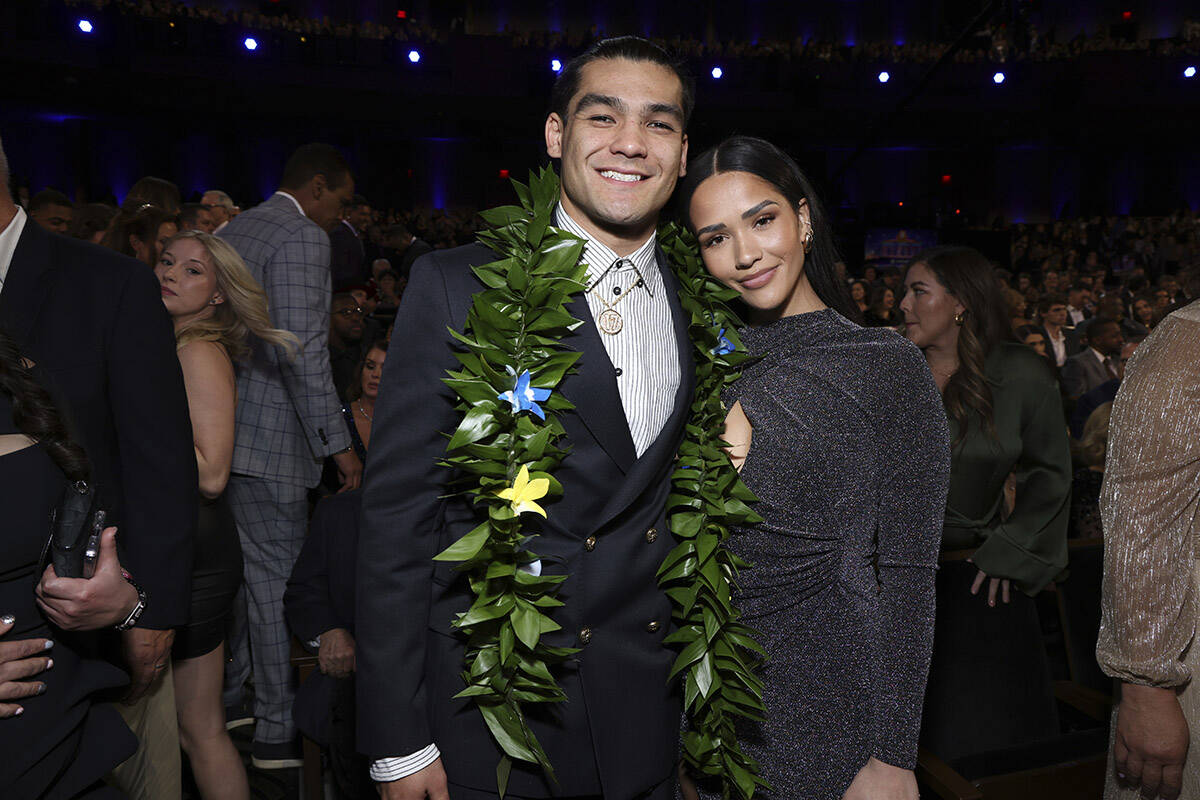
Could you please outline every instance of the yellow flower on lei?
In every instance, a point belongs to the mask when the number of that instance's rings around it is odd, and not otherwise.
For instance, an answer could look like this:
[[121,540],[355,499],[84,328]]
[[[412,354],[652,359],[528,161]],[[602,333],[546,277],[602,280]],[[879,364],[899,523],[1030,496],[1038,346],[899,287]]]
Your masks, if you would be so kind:
[[543,508],[535,501],[546,496],[549,490],[549,480],[545,478],[530,479],[528,467],[523,464],[513,484],[510,488],[497,491],[497,495],[502,499],[510,501],[513,511],[518,515],[527,511],[533,512],[545,517],[547,516]]

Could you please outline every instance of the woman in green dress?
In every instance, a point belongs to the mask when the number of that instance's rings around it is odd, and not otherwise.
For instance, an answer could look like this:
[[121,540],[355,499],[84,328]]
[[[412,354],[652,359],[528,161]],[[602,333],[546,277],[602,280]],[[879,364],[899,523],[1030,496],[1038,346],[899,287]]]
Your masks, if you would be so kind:
[[[1066,568],[1072,468],[1068,436],[1055,374],[1045,359],[1013,339],[1003,298],[988,259],[970,247],[940,246],[917,256],[906,271],[902,304],[906,336],[921,348],[943,399],[951,430],[952,461],[942,551],[971,551],[972,572],[968,580],[957,580],[963,567],[948,564],[939,585],[938,616],[960,620],[944,629],[939,620],[929,683],[924,743],[962,754],[1020,741],[1034,723],[1015,698],[1041,684],[1027,670],[1045,666],[1035,605],[1031,599]],[[947,603],[978,603],[980,595],[987,606],[971,617],[966,634],[959,625],[964,615],[946,613]],[[960,701],[968,694],[979,702],[973,709]],[[1012,475],[1016,494],[1005,491]]]

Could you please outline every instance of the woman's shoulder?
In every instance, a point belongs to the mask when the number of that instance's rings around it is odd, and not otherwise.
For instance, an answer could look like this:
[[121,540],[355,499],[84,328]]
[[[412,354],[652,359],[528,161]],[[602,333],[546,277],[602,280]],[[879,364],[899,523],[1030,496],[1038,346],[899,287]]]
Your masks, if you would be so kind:
[[232,361],[226,348],[219,342],[206,339],[192,339],[179,346],[177,354],[184,371],[198,371],[210,377],[214,377],[228,373],[232,375],[233,369]]
[[996,345],[986,359],[985,368],[988,378],[995,384],[1001,386],[1006,384],[1033,385],[1040,387],[1057,387],[1058,379],[1048,361],[1026,345],[1017,342],[1005,341]]

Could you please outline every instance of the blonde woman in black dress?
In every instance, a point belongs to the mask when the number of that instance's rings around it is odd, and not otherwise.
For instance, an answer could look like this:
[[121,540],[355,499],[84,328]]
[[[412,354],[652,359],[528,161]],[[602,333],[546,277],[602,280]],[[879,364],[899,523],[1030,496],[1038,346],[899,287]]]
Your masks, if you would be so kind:
[[233,248],[217,237],[198,231],[184,231],[168,241],[155,269],[165,306],[174,323],[178,356],[182,367],[192,424],[201,499],[194,560],[190,625],[178,631],[173,650],[175,691],[181,744],[187,754],[202,797],[247,800],[250,796],[244,766],[226,731],[222,699],[225,622],[242,579],[242,556],[234,519],[223,493],[233,462],[236,389],[233,360],[249,352],[246,343],[249,334],[285,348],[295,348],[294,335],[271,327],[264,293]]
[[917,800],[914,761],[933,632],[934,578],[949,469],[948,427],[937,390],[918,349],[891,330],[864,328],[850,321],[855,307],[836,273],[833,240],[816,196],[793,160],[762,139],[733,137],[694,160],[680,188],[681,203],[710,274],[742,295],[750,325],[740,335],[749,353],[759,357],[727,393],[727,441],[744,480],[760,500],[755,509],[764,522],[734,533],[730,546],[755,566],[741,573],[736,600],[746,623],[757,630],[770,657],[763,666],[765,722],[745,724],[739,731],[744,750],[757,759],[774,790],[761,792],[761,798],[819,800]]

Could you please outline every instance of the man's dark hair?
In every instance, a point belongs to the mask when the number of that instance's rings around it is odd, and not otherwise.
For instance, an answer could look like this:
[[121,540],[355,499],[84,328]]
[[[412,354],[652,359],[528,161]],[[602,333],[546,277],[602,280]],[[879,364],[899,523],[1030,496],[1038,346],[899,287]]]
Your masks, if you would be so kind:
[[47,188],[37,193],[30,199],[28,211],[31,214],[44,208],[51,206],[57,206],[69,208],[73,208],[74,204],[65,194],[55,189]]
[[187,203],[182,206],[179,219],[181,228],[192,228],[198,223],[198,219],[201,212],[207,210],[206,206],[200,203]]
[[1067,306],[1067,300],[1065,296],[1060,294],[1048,294],[1041,297],[1038,303],[1038,311],[1043,314],[1049,311],[1050,308],[1055,305]]
[[355,306],[359,305],[357,300],[350,291],[338,291],[331,296],[331,308],[336,307],[340,301],[348,301]]
[[366,197],[360,194],[354,194],[349,205],[352,208],[359,208],[365,206],[370,207],[370,204]]
[[280,184],[283,189],[299,189],[309,182],[316,174],[324,175],[327,184],[330,189],[336,189],[352,176],[349,165],[339,150],[331,145],[323,143],[309,143],[296,149],[286,163]]
[[671,71],[677,76],[681,84],[683,122],[685,130],[694,106],[695,86],[694,79],[684,69],[683,62],[673,57],[667,50],[652,42],[636,36],[620,36],[599,41],[566,64],[558,75],[550,95],[549,111],[555,113],[565,121],[569,118],[569,104],[579,89],[583,67],[594,61],[602,59],[624,59],[633,61],[654,63]]
[[1087,329],[1087,337],[1090,342],[1107,330],[1111,325],[1120,328],[1120,321],[1109,318],[1098,317],[1092,320]]
[[388,226],[384,231],[384,239],[399,238],[406,239],[413,235],[406,225],[395,223]]

